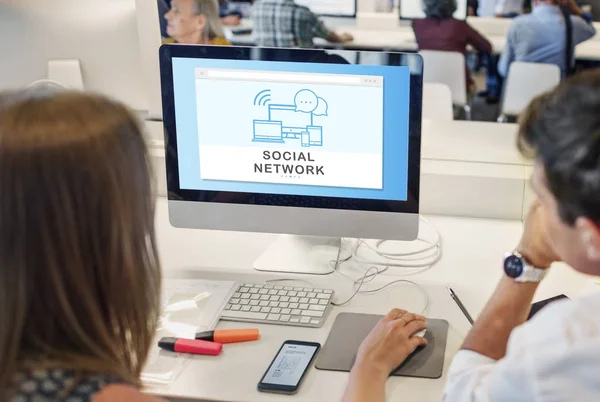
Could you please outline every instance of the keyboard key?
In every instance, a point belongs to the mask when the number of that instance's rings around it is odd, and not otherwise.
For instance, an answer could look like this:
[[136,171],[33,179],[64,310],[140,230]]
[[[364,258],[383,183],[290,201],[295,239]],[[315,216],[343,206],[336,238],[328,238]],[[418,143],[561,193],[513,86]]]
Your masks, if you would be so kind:
[[277,295],[278,292],[276,291],[278,290],[272,289],[268,291],[268,294],[271,295]]
[[319,302],[320,305],[327,305],[329,304],[329,300],[320,299]]
[[305,297],[307,296],[307,292],[302,291],[298,293],[297,296],[300,297]]
[[290,315],[291,313],[291,309],[287,308],[282,308],[281,313],[285,315]]
[[250,311],[251,309],[251,307],[247,305],[245,305],[241,307],[241,311]]
[[242,299],[241,301],[240,299],[240,305],[249,305],[249,303],[250,301],[246,299]]
[[311,292],[309,293],[308,293],[306,297],[308,297],[310,299],[312,298],[316,298],[316,294],[317,293]]
[[293,288],[291,287],[284,287],[284,290],[289,291],[293,290]]
[[259,289],[257,288],[250,288],[249,291],[250,294],[257,294],[259,291]]
[[251,288],[245,287],[241,287],[239,291],[241,293],[248,293],[250,289]]
[[303,288],[304,291],[309,292],[311,292],[315,289],[311,288]]
[[300,305],[296,302],[297,303],[290,303],[289,308],[293,309],[297,309],[299,306]]
[[241,306],[239,305],[232,305],[231,310],[232,311],[239,311],[241,308]]
[[270,296],[268,295],[261,295],[260,298],[260,300],[266,300],[266,301],[270,300]]
[[272,308],[271,311],[271,313],[275,313],[277,314],[281,313],[281,308],[277,307],[276,308]]
[[317,297],[319,299],[329,299],[330,295],[329,294],[321,293],[322,294],[318,294]]
[[259,300],[261,296],[262,295],[256,294],[251,294],[251,299],[254,300]]
[[281,302],[289,302],[290,300],[291,299],[287,296],[282,296],[280,299]]
[[254,312],[260,312],[261,308],[262,307],[255,306],[253,307],[251,307],[251,311]]
[[300,317],[290,317],[290,318],[289,322],[294,323],[299,323],[300,321]]
[[275,287],[271,285],[264,285],[264,288],[267,289],[272,289]]
[[292,297],[296,297],[298,293],[295,291],[289,291],[288,294],[288,296]]
[[224,312],[221,317],[223,318],[236,319],[240,319],[261,320],[265,320],[267,317],[267,313],[250,312],[234,311],[232,312]]
[[280,298],[282,297],[278,296],[270,296],[270,299],[268,300],[273,301],[280,301]]
[[304,310],[301,315],[303,316],[314,317],[318,317],[318,318],[322,317],[324,313],[321,311]]
[[324,293],[331,294],[333,293],[333,290],[327,289],[328,290],[323,290]]
[[231,297],[234,298],[239,298],[237,299],[241,298],[241,293],[236,293]]
[[239,286],[241,287],[240,288],[244,287],[251,288],[252,288],[256,285],[252,284],[244,284]]
[[320,319],[316,319],[314,318],[310,320],[310,324],[313,325],[320,325],[321,321]]
[[250,300],[250,303],[248,303],[252,306],[258,306],[259,302],[258,300]]
[[303,303],[308,303],[309,299],[305,297],[306,298],[300,298],[300,301],[298,302]]
[[225,308],[224,310],[230,310],[232,306],[231,304],[228,304]]
[[281,315],[280,320],[278,321],[285,322],[289,322],[289,321],[291,317],[290,315]]
[[260,289],[259,292],[259,294],[264,295],[268,294],[268,290],[266,289]]
[[321,289],[314,289],[313,291],[316,293],[321,293],[324,291]]
[[250,299],[251,295],[248,293],[244,294],[242,294],[241,297],[241,299]]
[[309,304],[318,304],[319,300],[315,298],[309,300]]
[[292,315],[299,315],[301,314],[301,310],[297,309],[293,309],[291,312]]
[[281,316],[280,314],[269,314],[267,318],[268,321],[279,321]]
[[236,298],[233,298],[230,300],[230,304],[235,305],[240,303],[240,299]]
[[287,296],[288,292],[285,290],[280,290],[279,292],[278,290],[278,295],[281,296]]
[[269,302],[267,301],[260,301],[259,304],[259,306],[263,307],[267,307],[269,304]]
[[297,297],[291,297],[289,301],[292,303],[299,303],[299,300],[301,300]]
[[269,313],[271,312],[271,308],[269,307],[262,307],[261,309],[261,313]]
[[283,287],[281,286],[275,286],[274,289],[279,290],[283,290]]
[[279,303],[277,302],[272,301],[270,302],[269,303],[269,307],[278,307],[279,305]]
[[303,323],[307,324],[310,323],[310,318],[308,317],[301,317],[300,322]]
[[326,306],[318,305],[310,305],[309,308],[309,310],[320,311],[324,311],[326,310]]
[[289,307],[289,303],[285,302],[280,302],[279,305],[279,307],[283,308],[287,308]]
[[254,284],[254,287],[257,288],[262,288],[265,286],[261,284]]
[[304,310],[308,309],[308,304],[304,303],[305,304],[300,303],[302,304],[299,304],[299,309]]

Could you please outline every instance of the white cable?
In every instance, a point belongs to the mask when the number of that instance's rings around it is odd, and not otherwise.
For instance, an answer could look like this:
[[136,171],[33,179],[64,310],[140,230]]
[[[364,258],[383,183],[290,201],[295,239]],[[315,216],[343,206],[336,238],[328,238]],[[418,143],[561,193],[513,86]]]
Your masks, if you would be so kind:
[[69,89],[61,83],[57,81],[49,79],[41,79],[32,82],[25,88],[29,88],[42,84],[46,84],[57,87],[60,89],[64,90]]
[[[419,237],[415,240],[427,244],[424,248],[408,252],[385,252],[380,249],[386,240],[378,240],[374,247],[362,239],[358,239],[356,244],[350,256],[330,261],[331,273],[337,273],[353,282],[354,292],[348,299],[342,302],[330,302],[335,306],[343,306],[351,302],[359,293],[370,294],[378,292],[394,284],[401,283],[406,283],[414,285],[422,295],[424,300],[424,305],[421,315],[425,314],[430,304],[430,298],[428,292],[420,285],[412,281],[405,279],[394,280],[378,288],[366,290],[362,290],[363,286],[371,282],[380,274],[386,271],[391,267],[402,268],[406,275],[415,274],[428,269],[440,261],[442,254],[442,238],[436,227],[424,218],[420,217],[423,222],[432,228],[436,236],[433,241]],[[336,269],[343,263],[352,260],[361,264],[370,265],[361,278],[356,280]],[[369,260],[358,256],[358,251],[362,245],[386,260]],[[320,287],[308,281],[300,279],[276,279],[266,281],[267,283],[272,282],[294,281],[306,283],[316,288]]]
[[[424,307],[422,310],[421,315],[425,315],[430,304],[430,297],[427,291],[422,286],[415,282],[404,279],[395,280],[375,289],[361,290],[363,286],[366,282],[366,278],[370,276],[374,277],[388,268],[386,268],[380,271],[376,266],[371,266],[365,273],[361,279],[355,280],[346,275],[339,272],[338,273],[354,282],[355,291],[348,299],[343,302],[332,302],[332,305],[340,307],[345,305],[352,301],[358,293],[369,294],[378,292],[394,284],[401,283],[407,283],[415,286],[419,291],[423,297],[424,301]],[[371,270],[376,270],[375,274],[370,274]]]
[[[383,252],[380,248],[387,240],[381,240],[377,241],[375,247],[363,240],[359,239],[352,253],[353,259],[359,263],[367,265],[379,265],[389,267],[393,267],[411,269],[428,268],[436,264],[442,258],[442,239],[440,234],[436,227],[421,216],[420,219],[434,230],[436,237],[434,241],[427,240],[419,237],[415,240],[428,244],[425,248],[418,250],[407,252]],[[358,251],[362,245],[363,245],[379,256],[385,259],[384,261],[366,259],[359,256]],[[419,263],[413,261],[424,261]],[[402,261],[400,262],[391,262],[393,261]]]

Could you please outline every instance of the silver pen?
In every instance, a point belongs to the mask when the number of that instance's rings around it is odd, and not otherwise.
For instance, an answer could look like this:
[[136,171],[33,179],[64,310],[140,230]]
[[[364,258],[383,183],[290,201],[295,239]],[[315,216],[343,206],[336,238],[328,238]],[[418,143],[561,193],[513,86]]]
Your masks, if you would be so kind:
[[451,297],[455,302],[458,306],[467,319],[471,324],[474,324],[474,321],[465,307],[461,301],[449,285],[446,285]]

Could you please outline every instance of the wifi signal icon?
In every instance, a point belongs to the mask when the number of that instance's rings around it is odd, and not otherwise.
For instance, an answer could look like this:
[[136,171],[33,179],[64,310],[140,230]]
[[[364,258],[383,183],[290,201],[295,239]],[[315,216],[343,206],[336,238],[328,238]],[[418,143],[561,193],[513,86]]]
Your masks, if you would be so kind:
[[271,90],[267,89],[262,91],[257,94],[254,100],[254,105],[257,106],[266,106],[271,100]]

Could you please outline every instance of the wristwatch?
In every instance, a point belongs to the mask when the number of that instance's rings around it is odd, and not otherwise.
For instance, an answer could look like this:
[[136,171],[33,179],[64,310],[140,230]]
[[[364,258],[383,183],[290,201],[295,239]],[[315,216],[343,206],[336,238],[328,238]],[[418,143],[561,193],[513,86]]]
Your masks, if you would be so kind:
[[548,270],[534,267],[526,261],[523,255],[516,251],[505,254],[504,265],[504,270],[506,275],[518,282],[541,282]]

